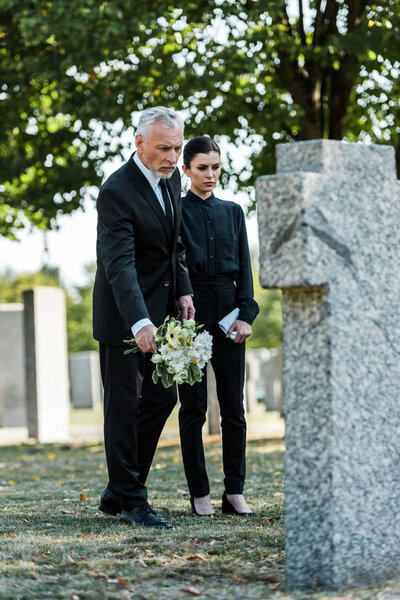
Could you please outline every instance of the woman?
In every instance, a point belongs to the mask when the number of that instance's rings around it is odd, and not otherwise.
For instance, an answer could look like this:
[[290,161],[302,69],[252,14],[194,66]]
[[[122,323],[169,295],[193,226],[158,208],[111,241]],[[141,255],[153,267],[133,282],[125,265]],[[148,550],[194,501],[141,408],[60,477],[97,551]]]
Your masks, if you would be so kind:
[[[243,496],[245,469],[246,425],[243,403],[243,393],[245,362],[245,341],[251,334],[251,325],[258,312],[258,306],[253,297],[253,285],[244,214],[238,203],[217,199],[212,193],[221,173],[220,148],[210,137],[201,136],[192,139],[186,144],[183,155],[183,171],[191,179],[191,188],[182,203],[182,239],[186,247],[186,259],[194,292],[194,302],[196,310],[196,321],[203,323],[213,337],[213,355],[211,360],[216,380],[221,419],[225,492],[222,498],[222,512],[244,515],[253,514]],[[181,403],[179,418],[183,462],[191,498],[192,510],[199,515],[210,515],[215,513],[209,495],[210,489],[205,464],[202,431],[207,409],[207,375],[193,386],[181,385],[178,390]],[[240,310],[237,318],[224,334],[217,323],[236,308]]]

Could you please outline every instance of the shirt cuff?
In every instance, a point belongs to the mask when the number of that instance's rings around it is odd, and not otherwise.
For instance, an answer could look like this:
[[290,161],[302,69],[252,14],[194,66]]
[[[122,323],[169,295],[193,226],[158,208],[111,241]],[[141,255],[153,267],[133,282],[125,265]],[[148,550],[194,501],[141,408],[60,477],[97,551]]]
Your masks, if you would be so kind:
[[152,325],[152,323],[149,318],[145,318],[138,321],[133,325],[132,324],[131,330],[134,338],[139,331],[139,330],[145,326],[150,325]]

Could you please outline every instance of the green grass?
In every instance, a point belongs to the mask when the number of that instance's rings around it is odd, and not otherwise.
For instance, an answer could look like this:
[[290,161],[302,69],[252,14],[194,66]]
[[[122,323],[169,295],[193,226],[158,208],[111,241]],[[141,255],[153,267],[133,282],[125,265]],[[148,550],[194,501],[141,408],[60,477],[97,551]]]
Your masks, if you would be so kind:
[[[220,444],[215,442],[207,444],[207,455],[213,500],[218,513],[214,518],[198,518],[190,513],[179,447],[175,444],[159,447],[148,483],[150,502],[175,525],[175,531],[158,531],[122,525],[117,518],[107,517],[97,511],[98,499],[106,481],[104,446],[98,443],[73,446],[26,444],[0,447],[0,600],[80,599],[173,600],[196,597],[202,600],[245,600],[267,598],[372,598],[359,591],[341,595],[314,593],[289,595],[282,591],[284,563],[283,442],[278,440],[252,440],[248,445],[247,499],[258,515],[253,518],[228,517],[220,514],[220,497],[223,492]],[[69,556],[74,562],[68,565]]]

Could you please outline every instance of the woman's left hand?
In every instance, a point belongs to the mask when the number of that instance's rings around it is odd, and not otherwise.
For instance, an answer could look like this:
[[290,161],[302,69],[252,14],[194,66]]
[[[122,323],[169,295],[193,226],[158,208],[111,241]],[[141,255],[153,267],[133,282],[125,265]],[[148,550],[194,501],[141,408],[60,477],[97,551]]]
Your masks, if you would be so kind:
[[232,332],[235,331],[237,332],[235,339],[231,340],[235,343],[241,343],[245,341],[252,333],[252,329],[251,325],[244,321],[240,320],[236,320],[231,326],[227,333],[226,337],[229,338]]

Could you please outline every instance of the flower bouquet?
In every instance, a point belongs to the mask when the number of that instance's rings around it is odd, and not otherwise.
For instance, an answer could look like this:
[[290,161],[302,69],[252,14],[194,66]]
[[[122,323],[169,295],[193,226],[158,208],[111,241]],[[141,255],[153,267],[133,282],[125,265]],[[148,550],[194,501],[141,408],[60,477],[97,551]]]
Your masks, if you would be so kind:
[[[157,330],[155,337],[158,349],[153,355],[151,359],[155,366],[152,376],[152,380],[156,385],[160,378],[162,385],[166,388],[170,387],[174,382],[178,384],[187,383],[191,385],[201,380],[203,375],[202,370],[211,357],[212,351],[212,337],[207,331],[197,333],[203,326],[192,319],[187,320],[182,323],[173,317],[167,316],[163,323]],[[123,341],[131,346],[124,354],[134,353],[140,350],[134,338]]]

